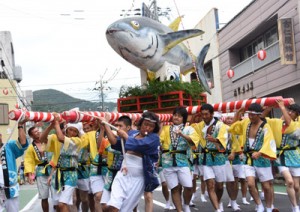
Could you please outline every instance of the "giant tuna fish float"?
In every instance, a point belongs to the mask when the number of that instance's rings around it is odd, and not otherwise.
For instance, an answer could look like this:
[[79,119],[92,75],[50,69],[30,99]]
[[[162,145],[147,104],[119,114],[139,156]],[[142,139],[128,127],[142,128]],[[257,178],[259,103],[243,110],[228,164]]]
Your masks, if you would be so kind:
[[204,46],[197,58],[189,53],[188,48],[181,42],[187,39],[198,36],[204,33],[202,30],[196,29],[183,30],[175,31],[168,27],[158,22],[146,17],[131,17],[118,20],[109,26],[106,32],[106,35],[108,42],[115,51],[126,60],[142,70],[156,72],[162,67],[165,62],[180,66],[180,72],[184,75],[191,71],[195,72],[193,61],[196,63],[196,70],[200,82],[206,91],[210,93],[210,89],[205,76],[203,66],[205,57],[209,48],[209,44]]

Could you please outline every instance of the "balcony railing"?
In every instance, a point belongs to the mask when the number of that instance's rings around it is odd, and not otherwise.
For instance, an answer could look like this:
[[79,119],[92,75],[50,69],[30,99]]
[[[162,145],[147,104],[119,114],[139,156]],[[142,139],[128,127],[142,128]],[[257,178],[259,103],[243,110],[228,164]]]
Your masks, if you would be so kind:
[[231,68],[234,70],[234,76],[231,80],[235,81],[251,73],[253,73],[257,70],[266,65],[280,58],[279,43],[278,41],[277,41],[265,49],[267,57],[262,61],[257,58],[257,54],[254,55],[235,66]]

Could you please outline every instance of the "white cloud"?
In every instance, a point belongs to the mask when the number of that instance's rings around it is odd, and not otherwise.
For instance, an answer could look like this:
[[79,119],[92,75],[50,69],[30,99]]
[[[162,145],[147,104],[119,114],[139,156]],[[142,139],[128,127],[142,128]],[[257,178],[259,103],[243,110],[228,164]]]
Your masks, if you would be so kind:
[[[106,28],[120,17],[121,10],[139,7],[142,1],[128,0],[112,0],[108,1],[88,0],[0,0],[0,21],[1,31],[11,31],[14,45],[16,64],[21,65],[23,70],[23,80],[21,84],[22,89],[32,89],[34,90],[52,88],[77,96],[81,93],[86,96],[79,96],[87,98],[91,96],[87,90],[93,88],[95,82],[106,69],[110,70],[105,75],[108,79],[115,70],[121,68],[119,73],[114,80],[109,83],[109,86],[118,88],[123,84],[131,85],[140,84],[139,74],[139,70],[124,60],[111,49],[106,40],[105,33]],[[157,1],[159,6],[163,8],[170,7],[172,10],[171,19],[176,18],[178,14],[176,8],[177,5],[180,14],[186,17],[183,19],[184,29],[191,28],[214,6],[219,8],[220,22],[227,21],[251,1],[249,0],[212,0],[208,1],[190,0],[163,0]],[[118,92],[116,88],[116,93],[108,95],[114,99],[117,98]],[[145,0],[148,5],[150,1]],[[169,21],[164,19],[165,23]]]

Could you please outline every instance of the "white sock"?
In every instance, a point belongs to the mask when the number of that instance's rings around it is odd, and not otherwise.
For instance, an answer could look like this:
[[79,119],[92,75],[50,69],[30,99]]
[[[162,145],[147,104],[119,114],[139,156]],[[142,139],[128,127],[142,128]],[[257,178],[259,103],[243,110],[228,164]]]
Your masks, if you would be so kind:
[[224,211],[223,204],[221,201],[219,204],[219,207],[220,211]]
[[294,206],[296,207],[292,207],[293,211],[294,212],[299,212],[300,210],[299,211],[299,206]]
[[236,200],[230,200],[232,209],[235,210],[239,209],[239,206],[236,202]]
[[268,212],[272,212],[272,208],[266,208],[266,211]]
[[184,204],[183,206],[184,212],[190,212],[190,208],[189,205]]
[[196,196],[194,192],[191,199],[191,202],[193,202],[195,198],[195,197]]
[[165,208],[169,208],[170,206],[170,201],[169,200],[167,201],[166,202]]
[[257,206],[257,211],[260,212],[264,212],[264,207],[262,203],[258,205]]

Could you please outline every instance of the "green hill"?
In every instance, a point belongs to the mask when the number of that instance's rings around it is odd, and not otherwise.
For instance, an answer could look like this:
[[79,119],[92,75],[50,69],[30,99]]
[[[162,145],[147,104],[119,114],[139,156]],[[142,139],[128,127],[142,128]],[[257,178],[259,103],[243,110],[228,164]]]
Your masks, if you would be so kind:
[[[33,100],[32,109],[33,111],[54,112],[60,112],[70,110],[70,109],[78,107],[81,111],[99,111],[99,106],[102,105],[98,102],[99,103],[91,102],[86,100],[74,98],[60,91],[52,89],[47,89],[43,90],[38,90],[33,92]],[[104,105],[105,108],[108,108],[108,111],[114,111],[117,105],[116,103],[112,102],[105,102]]]

